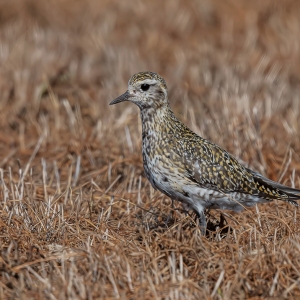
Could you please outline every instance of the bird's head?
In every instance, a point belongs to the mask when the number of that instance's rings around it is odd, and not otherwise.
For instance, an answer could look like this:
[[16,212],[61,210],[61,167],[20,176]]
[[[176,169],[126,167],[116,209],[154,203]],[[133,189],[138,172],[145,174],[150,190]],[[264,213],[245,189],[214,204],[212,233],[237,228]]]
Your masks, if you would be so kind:
[[157,108],[162,107],[168,104],[167,90],[167,86],[165,81],[162,77],[155,73],[151,72],[141,72],[136,74],[131,77],[128,83],[128,90],[123,94],[112,101],[110,105],[116,104],[125,101],[130,101],[138,105],[140,109],[153,108]]

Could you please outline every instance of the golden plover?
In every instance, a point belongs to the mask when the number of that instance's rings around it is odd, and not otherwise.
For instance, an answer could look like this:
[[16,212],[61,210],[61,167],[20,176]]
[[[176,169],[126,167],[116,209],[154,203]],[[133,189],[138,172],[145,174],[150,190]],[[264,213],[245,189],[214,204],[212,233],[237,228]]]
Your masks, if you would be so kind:
[[167,85],[164,79],[156,73],[150,72],[141,72],[132,76],[128,84],[128,90],[109,104],[111,105],[126,101],[130,101],[136,104],[140,109],[142,124],[142,150],[144,169],[147,177],[153,187],[159,190],[171,198],[180,201],[187,207],[194,210],[199,218],[202,235],[206,229],[206,219],[204,213],[204,209],[227,209],[240,212],[246,206],[269,202],[275,199],[282,200],[297,205],[293,200],[300,200],[300,190],[288,187],[267,179],[260,174],[242,165],[230,154],[215,144],[199,136],[177,119],[169,106]]

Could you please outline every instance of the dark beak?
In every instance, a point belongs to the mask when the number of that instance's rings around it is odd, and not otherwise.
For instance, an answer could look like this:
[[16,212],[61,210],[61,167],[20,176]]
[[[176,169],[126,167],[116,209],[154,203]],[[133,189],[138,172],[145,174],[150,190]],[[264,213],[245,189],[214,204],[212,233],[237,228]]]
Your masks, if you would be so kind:
[[124,101],[128,101],[130,97],[130,95],[128,91],[126,91],[126,92],[118,97],[112,101],[111,101],[109,105],[113,105]]

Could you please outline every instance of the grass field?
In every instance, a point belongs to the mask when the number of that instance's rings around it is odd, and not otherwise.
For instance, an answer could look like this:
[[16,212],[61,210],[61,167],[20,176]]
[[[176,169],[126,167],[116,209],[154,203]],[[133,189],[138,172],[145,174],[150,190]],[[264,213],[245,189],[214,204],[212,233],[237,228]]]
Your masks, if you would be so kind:
[[300,297],[300,211],[295,207],[279,201],[249,209],[241,213],[223,212],[228,226],[221,230],[218,226],[221,216],[219,211],[211,211],[208,216],[212,233],[202,238],[193,213],[185,214],[178,203],[172,208],[170,199],[152,188],[143,173],[141,150],[141,124],[138,108],[129,102],[109,107],[110,101],[126,90],[128,78],[136,72],[148,70],[160,73],[168,83],[171,106],[178,118],[200,135],[220,145],[249,166],[269,178],[300,189],[300,2],[296,0],[275,1],[215,0],[118,1],[114,0],[89,1],[69,0],[49,1],[17,0],[0,2],[0,269],[0,299],[296,299]]

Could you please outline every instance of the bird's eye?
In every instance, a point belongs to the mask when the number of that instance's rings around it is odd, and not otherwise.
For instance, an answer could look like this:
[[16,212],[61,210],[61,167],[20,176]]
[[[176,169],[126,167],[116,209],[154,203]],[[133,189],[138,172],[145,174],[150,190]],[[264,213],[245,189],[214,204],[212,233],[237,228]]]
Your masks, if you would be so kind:
[[148,84],[143,84],[142,83],[141,88],[143,91],[147,91],[149,89],[150,85]]

